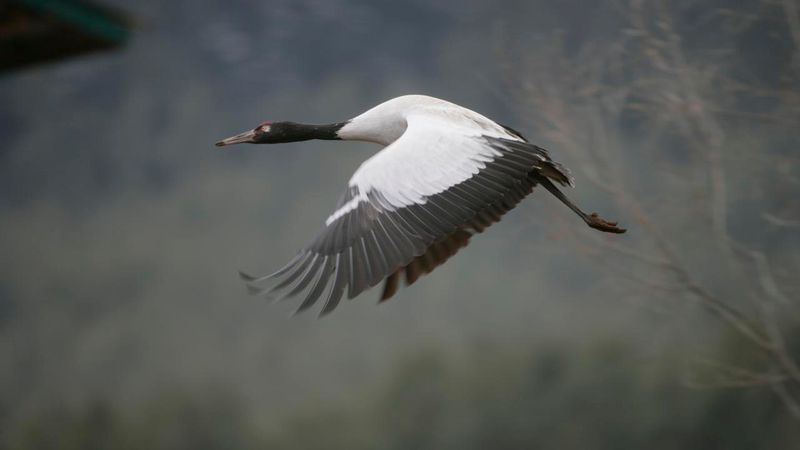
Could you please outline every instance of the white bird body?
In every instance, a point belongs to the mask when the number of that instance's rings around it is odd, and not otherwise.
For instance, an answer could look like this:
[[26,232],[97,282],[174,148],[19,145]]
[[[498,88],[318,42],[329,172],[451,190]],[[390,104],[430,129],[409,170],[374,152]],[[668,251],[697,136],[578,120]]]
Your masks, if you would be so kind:
[[[238,143],[275,143],[314,139],[356,140],[376,143],[386,147],[361,164],[349,181],[347,189],[336,210],[326,218],[324,228],[316,240],[277,273],[258,278],[243,275],[254,293],[279,294],[289,297],[308,291],[299,311],[311,306],[326,293],[322,315],[333,310],[347,288],[349,299],[385,280],[383,300],[393,296],[403,273],[409,285],[445,261],[468,243],[470,237],[498,220],[538,185],[542,185],[584,219],[591,227],[610,232],[625,232],[612,223],[584,213],[568,200],[552,183],[573,184],[567,170],[551,159],[545,150],[529,143],[518,133],[466,108],[430,96],[408,95],[389,100],[344,123],[320,126],[266,122],[255,129],[222,141],[218,145]],[[281,280],[270,289],[259,288],[254,284],[273,279]]]
[[[412,204],[424,204],[426,197],[440,192],[473,176],[500,153],[478,140],[482,136],[520,140],[489,119],[473,111],[443,100],[421,95],[407,95],[390,100],[358,116],[340,130],[338,135],[344,139],[374,142],[387,146],[362,164],[350,179],[349,186],[358,188],[361,194],[359,201],[367,201],[365,193],[375,190],[380,191],[392,207],[400,207]],[[337,210],[328,221],[344,212]],[[354,204],[347,204],[345,208],[352,208]]]
[[508,136],[505,130],[493,121],[478,113],[450,102],[425,95],[405,95],[391,99],[372,108],[352,119],[338,131],[339,137],[344,140],[354,140],[372,142],[386,146],[400,138],[406,130],[410,116],[424,116],[432,120],[440,120],[447,129],[463,129],[464,134],[477,135],[481,132],[499,137]]

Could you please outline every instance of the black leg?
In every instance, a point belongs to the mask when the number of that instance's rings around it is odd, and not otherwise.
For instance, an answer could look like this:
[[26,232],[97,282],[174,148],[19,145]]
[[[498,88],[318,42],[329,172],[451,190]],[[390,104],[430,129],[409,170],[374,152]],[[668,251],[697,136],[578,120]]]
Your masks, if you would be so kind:
[[578,206],[573,203],[548,179],[542,176],[535,176],[537,183],[541,185],[584,220],[589,227],[602,231],[612,233],[625,233],[626,229],[618,227],[616,222],[607,221],[601,218],[597,213],[587,214],[581,210]]

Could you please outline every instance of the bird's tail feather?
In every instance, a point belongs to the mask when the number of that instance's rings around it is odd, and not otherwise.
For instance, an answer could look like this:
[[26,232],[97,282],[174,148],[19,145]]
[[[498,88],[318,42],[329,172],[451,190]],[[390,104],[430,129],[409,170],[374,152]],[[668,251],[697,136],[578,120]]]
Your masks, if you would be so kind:
[[552,161],[545,161],[539,169],[541,174],[554,181],[564,186],[574,187],[574,180],[570,173],[570,171],[560,164]]

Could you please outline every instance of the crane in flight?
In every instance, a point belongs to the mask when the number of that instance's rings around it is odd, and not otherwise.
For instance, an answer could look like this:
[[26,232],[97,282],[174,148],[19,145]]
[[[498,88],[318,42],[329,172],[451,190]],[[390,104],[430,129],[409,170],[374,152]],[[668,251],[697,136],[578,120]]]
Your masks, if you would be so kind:
[[537,186],[541,186],[572,210],[590,227],[605,232],[623,234],[625,230],[593,213],[588,215],[567,198],[556,185],[574,186],[569,171],[552,159],[546,150],[528,142],[522,135],[471,110],[443,100],[423,95],[406,95],[386,101],[350,120],[326,125],[309,125],[290,122],[264,122],[253,129],[217,142],[217,146],[245,143],[260,144],[286,143],[313,139],[365,141],[380,144],[384,148],[362,163],[352,176],[335,210],[328,216],[320,233],[286,265],[272,274],[256,277],[241,273],[251,293],[283,298],[305,295],[297,311],[304,311],[325,297],[320,316],[335,310],[345,292],[350,299],[383,281],[382,302],[397,293],[402,277],[408,286],[446,261],[467,244],[472,236],[483,231],[513,208]]

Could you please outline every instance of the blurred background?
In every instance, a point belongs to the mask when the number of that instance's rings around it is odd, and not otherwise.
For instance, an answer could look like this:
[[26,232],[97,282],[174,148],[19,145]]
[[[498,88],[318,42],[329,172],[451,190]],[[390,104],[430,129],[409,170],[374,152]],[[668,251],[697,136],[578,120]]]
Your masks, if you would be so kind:
[[[253,449],[257,448],[350,449],[551,449],[800,448],[800,30],[800,3],[796,0],[632,0],[406,1],[326,0],[225,1],[5,0],[0,12],[0,449]],[[278,146],[213,147],[213,142],[271,119],[325,124],[348,119],[384,100],[408,93],[430,94],[469,107],[518,130],[573,170],[577,183],[571,197],[630,229],[622,237],[596,234],[549,196],[538,191],[444,266],[378,307],[376,291],[344,304],[322,321],[313,312],[289,319],[296,303],[272,304],[247,294],[236,272],[267,273],[281,266],[318,231],[357,165],[378,149],[368,144],[307,142]]]

